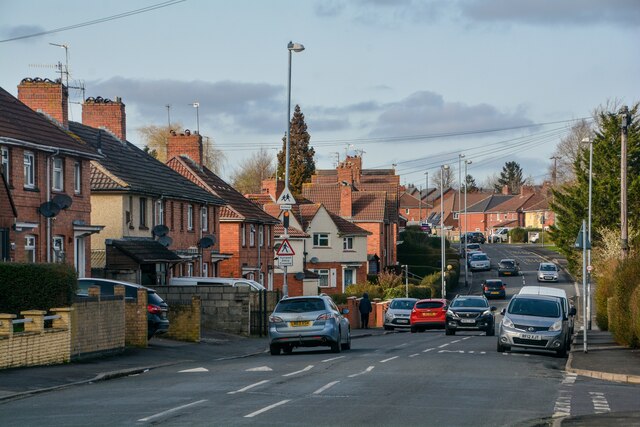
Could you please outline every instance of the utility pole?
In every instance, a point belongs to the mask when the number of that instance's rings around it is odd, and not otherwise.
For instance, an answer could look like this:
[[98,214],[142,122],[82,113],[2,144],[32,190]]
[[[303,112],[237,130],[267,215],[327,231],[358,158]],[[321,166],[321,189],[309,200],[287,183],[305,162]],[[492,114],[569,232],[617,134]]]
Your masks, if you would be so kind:
[[628,257],[629,248],[628,241],[627,203],[627,144],[628,128],[631,123],[631,116],[627,106],[623,106],[620,110],[619,114],[621,121],[620,128],[621,126],[621,200],[620,204],[621,210],[621,255],[623,259]]
[[419,202],[419,216],[418,220],[420,224],[419,224],[421,227],[422,209],[422,188],[420,185],[419,190],[418,196]]
[[[462,229],[460,225],[461,200],[461,190],[462,186],[461,169],[462,169],[461,164],[462,160],[465,156],[464,154],[460,153],[458,156],[459,163],[458,168],[458,187],[459,185],[458,194],[458,198],[457,202],[458,206],[457,213],[458,211],[458,220],[459,242],[461,246],[462,239],[461,241],[462,235]],[[465,236],[465,242],[466,240],[466,234]]]
[[557,160],[561,157],[555,156],[549,158],[555,161],[554,162],[552,173],[552,177],[553,187],[555,188],[557,184]]
[[[428,171],[424,173],[426,177],[425,184],[426,184],[425,191],[425,223],[427,222],[428,214],[427,215],[428,205],[428,201],[429,187],[428,178],[429,174]],[[422,197],[422,195],[419,196]]]

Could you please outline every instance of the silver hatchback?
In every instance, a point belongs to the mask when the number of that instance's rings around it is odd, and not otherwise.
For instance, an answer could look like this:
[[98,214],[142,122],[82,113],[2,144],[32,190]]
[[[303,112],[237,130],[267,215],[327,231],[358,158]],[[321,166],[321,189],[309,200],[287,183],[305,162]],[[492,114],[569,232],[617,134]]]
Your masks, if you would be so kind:
[[411,312],[414,307],[417,300],[416,298],[394,298],[390,303],[384,317],[384,330],[392,330],[396,328],[410,328],[410,320]]
[[[562,308],[560,299],[552,296],[518,294],[512,298],[507,308],[502,311],[503,318],[499,327],[499,335],[497,345],[497,352],[509,351],[513,347],[518,347],[550,351],[554,352],[560,357],[565,357],[567,353],[569,344],[569,328],[568,319]],[[575,314],[575,308],[571,308],[569,315]]]
[[318,296],[306,296],[285,298],[279,302],[269,318],[269,336],[270,354],[279,355],[281,350],[287,354],[291,353],[295,347],[306,347],[329,346],[334,353],[338,353],[342,350],[347,350],[351,348],[350,323],[343,315],[348,313],[347,308],[341,312],[330,297],[323,295]]

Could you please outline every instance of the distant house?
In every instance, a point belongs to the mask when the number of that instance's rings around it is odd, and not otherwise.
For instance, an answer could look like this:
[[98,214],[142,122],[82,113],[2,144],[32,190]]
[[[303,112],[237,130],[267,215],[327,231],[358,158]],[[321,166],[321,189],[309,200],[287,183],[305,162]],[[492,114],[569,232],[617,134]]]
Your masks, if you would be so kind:
[[[89,254],[92,248],[89,236],[102,230],[102,226],[92,225],[89,181],[90,163],[103,157],[93,148],[89,146],[69,132],[66,108],[66,87],[50,80],[34,79],[24,79],[18,89],[20,101],[0,87],[0,170],[2,177],[0,184],[0,260],[41,263],[46,262],[61,262],[74,266],[80,278],[89,275],[91,267]],[[57,113],[47,117],[39,112],[50,113],[46,107],[51,104],[58,106]]]

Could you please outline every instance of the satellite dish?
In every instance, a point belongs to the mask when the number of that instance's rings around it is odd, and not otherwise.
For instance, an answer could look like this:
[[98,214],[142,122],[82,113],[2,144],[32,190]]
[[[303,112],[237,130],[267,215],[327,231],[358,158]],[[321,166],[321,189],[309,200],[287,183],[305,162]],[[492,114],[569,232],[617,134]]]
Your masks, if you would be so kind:
[[165,225],[160,224],[162,225],[156,225],[152,230],[153,235],[159,237],[165,236],[169,232],[169,228]]
[[303,280],[305,276],[303,272],[296,272],[294,276],[296,280]]
[[72,204],[73,201],[71,197],[65,194],[58,194],[51,200],[58,205],[59,205],[60,209],[65,209],[69,208]]
[[319,259],[316,257],[312,257],[309,261],[309,262],[314,264],[317,263],[318,263]]
[[47,218],[55,217],[59,212],[61,208],[58,204],[52,201],[50,201],[41,204],[38,210],[39,210],[40,214]]
[[207,248],[213,245],[214,244],[214,240],[210,237],[208,236],[204,236],[204,237],[200,239],[198,243],[198,247],[203,248]]
[[215,245],[217,241],[217,239],[215,235],[211,234],[210,235],[206,235],[202,237],[204,238],[208,238],[212,240],[212,245]]
[[172,238],[168,236],[164,235],[166,236],[161,236],[158,240],[158,241],[162,246],[167,247],[171,245],[172,243]]
[[277,251],[279,250],[282,244],[283,243],[275,243],[274,246],[274,250]]

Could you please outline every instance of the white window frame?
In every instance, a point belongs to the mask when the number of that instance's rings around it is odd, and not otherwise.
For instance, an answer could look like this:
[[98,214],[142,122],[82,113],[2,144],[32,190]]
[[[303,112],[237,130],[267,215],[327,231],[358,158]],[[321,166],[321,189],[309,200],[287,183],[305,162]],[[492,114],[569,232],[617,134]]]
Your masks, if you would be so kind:
[[140,227],[147,227],[147,198],[141,197],[139,200],[139,208],[140,210],[139,215]]
[[74,164],[74,193],[76,194],[80,194],[82,190],[82,167],[80,162],[78,161],[77,160]]
[[[327,233],[314,233],[313,236],[313,247],[330,247],[330,243],[329,234]],[[324,240],[325,241],[326,239],[326,244],[322,244]]]
[[246,247],[246,224],[244,223],[242,223],[240,228],[241,238],[241,245],[242,247]]
[[259,245],[260,247],[264,247],[264,227],[263,225],[259,225],[258,227]]
[[353,250],[354,237],[352,236],[347,236],[343,238],[343,251],[353,251],[354,249]]
[[188,277],[193,277],[193,273],[194,269],[193,263],[187,263],[186,266],[186,271],[185,276]]
[[1,146],[0,149],[0,172],[2,172],[5,178],[8,185],[10,181],[10,168],[9,151],[8,147]]
[[249,241],[249,245],[250,247],[254,247],[255,245],[255,238],[256,232],[255,227],[252,223],[250,226]]
[[209,277],[208,274],[208,263],[204,262],[202,264],[202,272],[204,277]]
[[[331,287],[330,278],[330,269],[315,269],[314,272],[320,276],[318,280],[318,286],[323,288],[327,288]],[[327,280],[323,280],[324,277]]]
[[24,151],[24,186],[26,188],[35,188],[35,156],[33,152]]
[[410,208],[405,208],[405,214],[408,214],[406,215],[410,214]]
[[64,191],[64,159],[59,157],[53,157],[51,162],[52,170],[52,191]]
[[194,210],[192,204],[187,205],[187,230],[189,231],[193,231],[194,227],[194,226],[193,219],[194,221],[193,214]]
[[155,225],[163,225],[164,223],[164,202],[162,199],[158,199],[155,203],[155,214],[154,219]]
[[64,236],[54,236],[52,239],[53,262],[58,263],[63,263],[65,259],[64,258],[65,253],[64,250]]
[[32,235],[25,235],[25,263],[36,263],[36,236]]
[[[345,267],[344,269],[343,267],[342,281],[343,291],[348,286],[352,284],[356,284],[357,282],[357,269],[352,267]],[[352,274],[353,279],[352,283],[347,284],[346,281],[346,276],[345,272],[349,270],[353,273]]]
[[208,208],[206,205],[201,208],[201,215],[202,231],[208,231]]
[[266,235],[267,247],[270,248],[271,248],[271,226],[266,226]]

